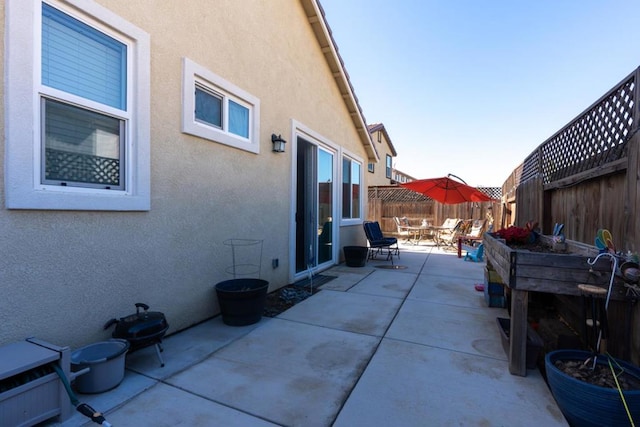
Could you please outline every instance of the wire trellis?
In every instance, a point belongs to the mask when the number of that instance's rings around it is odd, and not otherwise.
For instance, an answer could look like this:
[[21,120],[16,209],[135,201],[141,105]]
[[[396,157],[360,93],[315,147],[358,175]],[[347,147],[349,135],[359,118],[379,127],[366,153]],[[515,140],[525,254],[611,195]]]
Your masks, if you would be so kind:
[[223,243],[231,248],[232,260],[232,265],[226,268],[226,272],[232,275],[234,279],[239,278],[260,278],[262,261],[262,256],[263,240],[259,239],[248,239],[232,238],[224,241]]

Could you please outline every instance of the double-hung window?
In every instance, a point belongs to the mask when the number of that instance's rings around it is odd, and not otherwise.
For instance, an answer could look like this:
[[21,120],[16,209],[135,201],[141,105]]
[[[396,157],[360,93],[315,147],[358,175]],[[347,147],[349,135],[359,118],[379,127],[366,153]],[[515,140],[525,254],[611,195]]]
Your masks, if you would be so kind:
[[347,157],[343,157],[342,166],[342,219],[358,219],[361,215],[361,164]]
[[188,58],[183,59],[183,104],[182,131],[205,139],[259,154],[259,140],[260,102],[258,98],[245,91]]
[[125,189],[125,143],[127,122],[131,119],[127,106],[127,46],[106,34],[43,2],[42,8],[41,87],[40,91],[42,124],[41,131],[42,149],[40,183],[46,184],[121,190]]
[[[8,169],[6,185],[7,208],[105,210],[149,210],[149,35],[96,3],[77,0],[58,1],[54,0],[7,0],[7,70],[5,106],[11,124],[6,131],[6,164]],[[25,134],[34,136],[30,142],[25,141]]]
[[391,156],[387,154],[386,157],[386,178],[392,179],[392,158]]

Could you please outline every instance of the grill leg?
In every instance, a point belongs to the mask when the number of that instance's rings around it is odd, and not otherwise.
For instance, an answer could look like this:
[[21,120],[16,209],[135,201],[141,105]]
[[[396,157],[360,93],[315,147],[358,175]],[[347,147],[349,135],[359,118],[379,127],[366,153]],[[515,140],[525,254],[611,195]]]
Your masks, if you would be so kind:
[[164,361],[162,357],[161,353],[163,350],[160,344],[161,343],[156,343],[155,346],[156,354],[158,358],[161,363],[161,367],[164,367],[165,365]]

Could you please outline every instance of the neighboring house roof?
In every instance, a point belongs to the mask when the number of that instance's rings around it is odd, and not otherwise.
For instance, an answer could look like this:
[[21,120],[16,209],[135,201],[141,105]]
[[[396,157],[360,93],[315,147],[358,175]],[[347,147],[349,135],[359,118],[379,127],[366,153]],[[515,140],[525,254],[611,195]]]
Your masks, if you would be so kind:
[[378,131],[382,132],[385,137],[392,154],[395,158],[397,155],[397,153],[386,130],[385,126],[381,123],[375,123],[377,124],[372,124],[368,125],[368,129],[370,134],[374,132]]
[[361,106],[360,106],[349,77],[326,19],[324,11],[318,0],[300,0],[327,62],[337,84],[356,129],[367,152],[369,160],[379,161],[379,156],[371,138]]
[[416,180],[416,178],[412,176],[397,169],[394,169],[394,171],[398,174],[402,175],[408,179],[412,180]]

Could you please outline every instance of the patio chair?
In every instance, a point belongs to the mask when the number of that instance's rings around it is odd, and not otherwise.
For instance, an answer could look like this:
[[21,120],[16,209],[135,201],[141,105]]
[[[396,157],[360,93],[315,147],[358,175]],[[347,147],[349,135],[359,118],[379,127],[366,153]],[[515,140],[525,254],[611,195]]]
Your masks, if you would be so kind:
[[411,234],[409,230],[409,223],[406,217],[401,218],[395,217],[394,216],[394,221],[396,225],[397,233],[400,236],[405,236],[406,238],[405,243],[410,241],[411,239]]
[[478,262],[482,262],[483,260],[484,244],[482,243],[481,242],[477,248],[467,252],[467,253],[464,258],[465,261],[472,260],[470,261]]
[[485,220],[473,220],[471,227],[469,232],[465,234],[458,236],[462,244],[473,246],[477,243],[481,242],[485,229],[487,222],[486,218]]
[[378,221],[364,221],[363,226],[369,246],[368,259],[375,259],[378,253],[382,253],[385,248],[387,249],[387,260],[391,260],[393,265],[393,255],[397,255],[399,257],[398,239],[394,237],[385,237],[382,232]]
[[465,221],[455,218],[447,218],[441,227],[439,227],[437,235],[437,246],[443,245],[452,246],[457,241],[457,237],[462,233],[466,226]]

